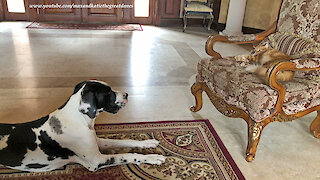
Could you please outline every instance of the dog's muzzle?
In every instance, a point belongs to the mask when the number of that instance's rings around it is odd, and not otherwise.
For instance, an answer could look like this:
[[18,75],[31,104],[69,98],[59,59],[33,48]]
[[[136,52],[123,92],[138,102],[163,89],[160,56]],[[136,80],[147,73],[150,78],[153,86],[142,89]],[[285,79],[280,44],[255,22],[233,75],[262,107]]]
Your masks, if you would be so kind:
[[121,108],[125,106],[128,102],[128,94],[124,92],[117,92],[116,100],[115,104]]

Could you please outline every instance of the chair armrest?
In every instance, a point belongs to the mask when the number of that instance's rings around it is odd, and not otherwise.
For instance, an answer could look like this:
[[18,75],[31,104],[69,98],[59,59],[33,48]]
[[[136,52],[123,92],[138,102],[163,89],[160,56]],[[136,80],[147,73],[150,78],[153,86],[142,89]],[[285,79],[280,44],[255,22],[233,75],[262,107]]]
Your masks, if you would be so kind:
[[278,92],[278,97],[276,105],[276,113],[278,113],[285,114],[282,109],[285,98],[286,89],[284,85],[277,81],[277,76],[280,70],[281,71],[285,70],[296,71],[303,71],[316,70],[320,69],[320,58],[310,58],[308,59],[297,59],[289,61],[282,61],[275,64],[270,67],[267,72],[266,82],[270,87]]
[[268,29],[260,33],[254,34],[248,34],[236,36],[227,36],[217,35],[219,34],[209,36],[208,40],[206,42],[205,49],[207,54],[211,56],[216,59],[217,58],[221,58],[221,56],[218,52],[214,51],[213,47],[216,42],[223,42],[237,44],[244,44],[257,42],[262,40],[269,35],[275,32],[276,26],[277,23],[275,21],[272,26]]

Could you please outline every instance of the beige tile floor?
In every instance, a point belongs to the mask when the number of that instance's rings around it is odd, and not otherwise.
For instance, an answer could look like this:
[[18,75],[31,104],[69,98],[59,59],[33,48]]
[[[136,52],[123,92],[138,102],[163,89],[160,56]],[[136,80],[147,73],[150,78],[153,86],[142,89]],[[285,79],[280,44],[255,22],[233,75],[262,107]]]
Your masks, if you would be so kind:
[[[197,113],[191,113],[188,108],[195,102],[190,92],[190,87],[194,80],[197,62],[200,58],[207,57],[204,51],[204,44],[209,33],[205,29],[188,27],[188,31],[183,34],[179,28],[164,28],[145,26],[144,31],[126,32],[116,31],[60,30],[27,29],[23,28],[29,23],[21,22],[0,22],[0,122],[12,123],[29,121],[38,118],[51,112],[64,103],[72,92],[73,86],[80,81],[93,78],[107,81],[114,89],[124,90],[129,93],[129,105],[116,115],[104,114],[98,118],[97,123],[137,122],[146,121],[209,119],[246,178],[253,179],[320,179],[320,140],[314,138],[309,132],[309,125],[315,116],[315,113],[289,123],[272,123],[266,127],[259,145],[256,158],[253,163],[247,163],[244,157],[247,140],[246,123],[240,119],[226,118],[217,111],[205,96],[203,109]],[[225,56],[243,54],[249,51],[250,46],[229,45],[218,43],[215,48]]]

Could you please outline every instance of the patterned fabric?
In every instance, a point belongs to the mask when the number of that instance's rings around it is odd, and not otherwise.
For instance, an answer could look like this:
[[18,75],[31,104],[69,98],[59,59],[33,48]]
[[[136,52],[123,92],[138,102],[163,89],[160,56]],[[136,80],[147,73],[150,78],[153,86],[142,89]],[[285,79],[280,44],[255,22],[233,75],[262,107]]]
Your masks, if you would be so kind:
[[319,16],[320,8],[320,4],[319,0],[284,0],[281,7],[278,23],[278,32],[285,32],[295,34],[303,37],[308,39],[312,39],[320,43],[320,14]]
[[250,41],[254,41],[256,38],[255,34],[242,34],[244,35],[239,35],[235,36],[237,35],[231,36],[227,36],[227,39],[232,42],[243,42]]
[[190,2],[192,3],[188,3],[187,5],[188,6],[183,9],[187,12],[212,12],[213,12],[213,9],[203,4],[194,2]]
[[[275,112],[275,106],[277,98],[277,92],[266,85],[259,77],[252,73],[247,72],[245,68],[249,63],[236,61],[233,56],[222,59],[203,59],[199,62],[198,67],[197,81],[206,83],[209,88],[219,97],[229,104],[233,105],[247,112],[254,121],[260,122]],[[286,91],[284,109],[285,113],[292,114],[313,107],[320,104],[320,84],[316,76],[311,76],[307,78],[303,76],[301,77],[295,77],[292,81],[283,83],[286,87]]]
[[295,63],[297,68],[315,68],[320,67],[320,58],[312,58],[308,59],[296,59],[291,61]]
[[297,58],[310,57],[314,57],[315,55],[314,54],[318,53],[319,55],[320,49],[320,44],[311,39],[306,39],[302,37],[292,34],[278,32],[268,36],[267,39],[270,43],[270,44],[273,48],[283,52],[290,56],[294,59]]
[[[320,54],[317,55],[318,58],[306,58],[296,59],[292,60],[296,65],[297,68],[316,68],[320,67]],[[298,71],[296,72],[296,76],[301,77],[309,78],[317,80],[319,75],[320,75],[320,69],[316,69],[318,70],[302,71]],[[318,82],[320,82],[319,80]]]
[[77,164],[68,165],[58,170],[49,172],[33,173],[24,172],[8,169],[0,165],[0,179],[5,178],[13,180],[31,180],[35,179],[56,180],[74,179],[85,180],[91,179],[118,180],[162,179],[191,180],[195,179],[204,180],[208,179],[213,180],[223,179],[226,180],[232,180],[245,179],[208,120],[195,120],[193,121],[159,122],[145,123],[118,124],[104,125],[97,125],[95,128],[98,136],[113,139],[133,139],[138,140],[155,139],[159,140],[160,144],[157,148],[149,148],[145,149],[135,148],[113,148],[106,152],[106,154],[125,153],[132,152],[146,154],[155,153],[167,156],[166,162],[160,166],[156,165],[143,164],[137,165],[130,164],[105,168],[95,172],[90,172],[82,166]]
[[294,78],[294,80],[285,83],[285,87],[287,88],[285,99],[283,107],[284,112],[288,114],[294,114],[307,109],[320,105],[320,80],[319,76],[313,76],[309,78],[304,77],[302,78]]

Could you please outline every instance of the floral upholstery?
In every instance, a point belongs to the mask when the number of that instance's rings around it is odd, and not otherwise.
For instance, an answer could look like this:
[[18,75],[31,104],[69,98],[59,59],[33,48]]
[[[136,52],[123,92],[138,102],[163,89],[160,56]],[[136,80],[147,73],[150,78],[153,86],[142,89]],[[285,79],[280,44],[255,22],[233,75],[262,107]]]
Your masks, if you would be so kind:
[[[224,99],[224,101],[241,109],[248,113],[252,118],[257,121],[261,121],[275,111],[271,108],[273,108],[277,99],[276,92],[267,86],[263,84],[259,78],[253,74],[247,72],[244,68],[247,64],[242,62],[236,61],[233,57],[229,57],[224,59],[203,59],[199,62],[198,67],[197,81],[206,83],[209,88],[219,97]],[[265,111],[260,111],[261,109],[265,109]]]
[[278,21],[276,33],[272,34],[266,38],[270,43],[272,47],[281,51],[289,55],[293,58],[312,57],[316,52],[319,56],[320,48],[320,8],[320,4],[319,0],[284,0],[281,7]]
[[319,58],[308,58],[302,59],[304,58],[299,59],[295,59],[291,61],[294,62],[296,65],[296,67],[301,69],[304,68],[316,68],[320,67],[320,61],[320,56],[318,56]]
[[320,52],[320,13],[320,4],[319,0],[284,0],[281,7],[277,27],[277,32],[267,37],[273,47],[289,55],[293,58],[313,57],[313,54]]
[[250,41],[254,41],[256,38],[255,34],[246,34],[242,35],[233,35],[227,36],[227,39],[232,42],[243,42]]
[[[248,63],[236,61],[233,57],[229,57],[222,59],[203,59],[199,62],[198,67],[197,82],[203,82],[219,97],[224,99],[224,101],[241,109],[248,113],[253,120],[257,122],[260,122],[275,112],[275,106],[277,99],[277,92],[268,86],[256,75],[245,71],[245,67],[249,64]],[[309,77],[299,76],[289,82],[283,83],[287,90],[283,109],[286,114],[293,114],[302,111],[320,104],[320,76],[307,76]]]
[[308,39],[312,39],[318,42],[320,41],[320,4],[319,0],[284,0],[281,7],[277,27],[277,32],[282,32],[294,34]]

